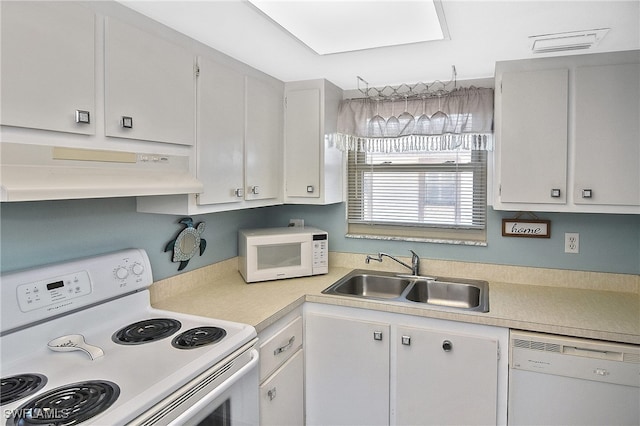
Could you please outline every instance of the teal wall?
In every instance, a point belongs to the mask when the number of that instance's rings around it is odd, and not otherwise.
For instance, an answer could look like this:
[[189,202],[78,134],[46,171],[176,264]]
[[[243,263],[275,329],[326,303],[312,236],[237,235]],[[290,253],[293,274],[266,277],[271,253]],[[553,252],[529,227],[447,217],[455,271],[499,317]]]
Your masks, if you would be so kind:
[[[513,213],[488,211],[488,246],[482,247],[350,239],[344,237],[345,223],[344,203],[326,206],[303,206],[289,205],[194,216],[194,222],[206,221],[206,229],[203,235],[208,244],[204,255],[193,257],[185,271],[237,256],[237,230],[244,227],[287,226],[289,218],[304,218],[305,224],[327,230],[330,234],[330,250],[359,253],[374,253],[381,251],[397,255],[407,255],[409,249],[413,249],[423,258],[445,259],[487,263],[635,274],[640,274],[640,216],[628,215],[566,214],[537,214],[541,218],[552,220],[550,239],[505,238],[501,236],[501,218],[513,217]],[[149,255],[156,280],[177,274],[177,264],[170,262],[170,253],[163,253],[164,246],[183,228],[177,221],[183,216],[136,213],[135,198],[13,203],[0,203],[0,272],[5,272],[132,247],[144,248]],[[564,254],[564,232],[580,232],[580,254]]]
[[[328,231],[330,236],[330,250],[357,253],[375,253],[382,251],[396,255],[408,256],[411,248],[423,258],[427,258],[512,265],[633,274],[640,274],[640,215],[569,214],[565,213],[537,213],[538,218],[551,220],[551,239],[501,237],[502,218],[515,218],[515,212],[488,211],[487,247],[441,244],[369,240],[345,238],[345,204],[337,204],[329,206],[295,206],[291,205],[278,207],[278,214],[268,216],[279,221],[270,225],[285,224],[288,218],[304,218],[306,225],[319,227]],[[578,232],[580,236],[580,254],[564,254],[564,232]]]
[[[0,203],[0,271],[5,272],[133,247],[146,249],[151,261],[154,279],[158,280],[177,274],[178,264],[171,262],[170,252],[164,252],[164,247],[185,227],[177,222],[184,216],[137,213],[135,198],[104,199],[15,203]],[[184,271],[190,270],[237,256],[237,230],[242,227],[265,226],[267,217],[258,209],[193,216],[195,225],[203,220],[207,226],[202,236],[208,243],[203,256],[194,256]]]

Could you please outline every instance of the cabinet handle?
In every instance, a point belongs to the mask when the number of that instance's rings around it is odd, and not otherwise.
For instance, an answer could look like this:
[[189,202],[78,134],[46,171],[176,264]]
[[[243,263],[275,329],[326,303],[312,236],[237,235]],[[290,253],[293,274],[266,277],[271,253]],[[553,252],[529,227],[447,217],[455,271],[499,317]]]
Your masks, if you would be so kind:
[[243,188],[236,188],[234,191],[234,195],[239,198],[243,197],[244,196],[244,192]]
[[445,352],[449,352],[452,351],[453,345],[451,341],[449,340],[444,340],[442,344],[442,347]]
[[76,110],[75,113],[75,119],[76,123],[83,124],[90,124],[90,113],[89,111],[81,110]]
[[274,350],[274,356],[286,351],[290,349],[292,346],[295,340],[295,336],[292,336],[289,340],[287,344]]
[[313,193],[315,190],[313,185],[307,185],[306,190],[307,193]]
[[132,117],[128,116],[122,116],[121,119],[121,127],[126,128],[133,128],[133,121]]
[[250,187],[250,192],[255,195],[258,195],[259,193],[259,187],[257,186],[254,186]]
[[274,387],[267,392],[267,396],[269,397],[269,400],[272,400],[276,398],[276,387]]
[[381,341],[383,339],[383,335],[382,331],[374,331],[373,336],[374,340]]
[[553,188],[555,189],[551,189],[551,197],[553,198],[557,198],[561,197],[561,189]]
[[583,189],[582,192],[582,198],[587,199],[588,199],[592,198],[593,194],[593,193],[592,189]]
[[407,345],[408,347],[411,343],[411,337],[409,336],[404,335],[401,337],[401,341],[402,345]]

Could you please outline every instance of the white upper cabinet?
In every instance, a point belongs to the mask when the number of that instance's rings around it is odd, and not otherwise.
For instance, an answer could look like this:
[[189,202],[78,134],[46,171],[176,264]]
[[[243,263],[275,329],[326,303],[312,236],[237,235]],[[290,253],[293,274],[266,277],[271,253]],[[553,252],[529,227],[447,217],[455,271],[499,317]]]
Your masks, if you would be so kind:
[[496,64],[496,100],[495,104],[496,140],[493,207],[499,210],[640,214],[640,50],[614,53],[570,56],[518,61],[500,62]]
[[183,195],[168,197],[140,197],[137,201],[137,210],[141,212],[177,214],[200,214],[282,204],[282,156],[283,102],[284,85],[275,79],[250,76],[238,70],[219,63],[209,58],[198,57],[199,75],[197,79],[197,176],[204,186],[204,191],[196,195]]
[[192,146],[195,142],[195,55],[182,47],[111,17],[106,17],[105,22],[105,131],[107,136],[153,141]]
[[242,202],[244,198],[244,167],[245,89],[245,78],[243,74],[203,57],[198,57],[199,66],[197,104],[198,117],[197,122],[197,176],[204,186],[204,191],[198,195],[198,205],[205,205]]
[[246,123],[245,146],[245,200],[282,199],[281,185],[282,179],[282,148],[283,96],[282,88],[275,87],[266,82],[253,77],[246,77]]
[[499,159],[500,181],[500,200],[504,203],[566,203],[567,151],[568,69],[548,70],[503,73],[501,84],[501,110],[499,134],[500,155]]
[[298,204],[329,204],[344,201],[343,180],[343,162],[344,154],[334,146],[330,136],[336,132],[338,108],[342,95],[341,89],[325,80],[313,80],[288,83],[285,86],[285,133],[284,159],[285,165],[285,203]]
[[65,2],[32,2],[2,1],[1,6],[1,111],[1,124],[5,125],[90,135],[95,133],[95,16],[93,11],[77,3]]
[[576,101],[574,202],[578,204],[601,205],[640,206],[640,63],[582,67],[576,68]]
[[285,96],[285,162],[286,166],[285,191],[287,198],[295,196],[316,198],[320,196],[319,188],[320,166],[320,150],[318,144],[321,135],[320,126],[320,89],[307,89],[306,90],[286,91]]

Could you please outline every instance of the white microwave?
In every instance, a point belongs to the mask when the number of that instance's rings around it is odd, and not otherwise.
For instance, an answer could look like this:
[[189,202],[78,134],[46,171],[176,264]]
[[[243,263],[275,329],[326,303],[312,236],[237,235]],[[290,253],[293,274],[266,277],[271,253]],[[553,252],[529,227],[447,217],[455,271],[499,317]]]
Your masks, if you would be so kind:
[[319,229],[308,227],[281,227],[277,228],[245,229],[239,231],[238,249],[239,253],[239,271],[247,283],[280,279],[324,274],[328,273],[328,233]]

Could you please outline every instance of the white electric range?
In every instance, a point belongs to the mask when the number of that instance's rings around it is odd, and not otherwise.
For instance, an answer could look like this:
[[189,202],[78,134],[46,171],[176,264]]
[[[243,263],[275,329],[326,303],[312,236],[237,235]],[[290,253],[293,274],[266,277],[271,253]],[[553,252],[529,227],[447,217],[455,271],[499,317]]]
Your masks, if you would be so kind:
[[7,425],[54,424],[58,425],[91,424],[193,424],[252,425],[258,423],[258,353],[255,348],[256,330],[248,325],[154,309],[150,304],[149,286],[153,283],[150,263],[144,250],[132,249],[114,253],[3,275],[0,282],[1,310],[1,411]]

